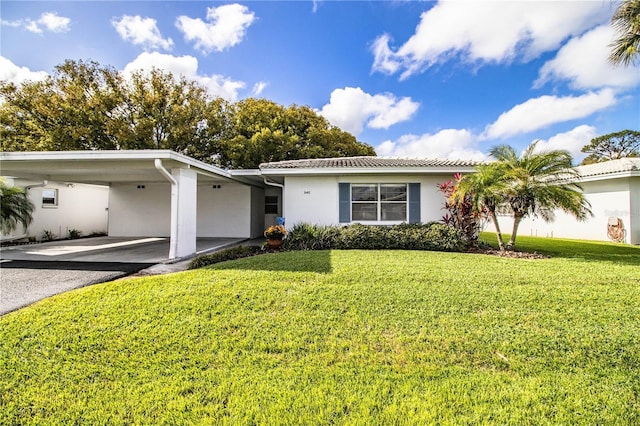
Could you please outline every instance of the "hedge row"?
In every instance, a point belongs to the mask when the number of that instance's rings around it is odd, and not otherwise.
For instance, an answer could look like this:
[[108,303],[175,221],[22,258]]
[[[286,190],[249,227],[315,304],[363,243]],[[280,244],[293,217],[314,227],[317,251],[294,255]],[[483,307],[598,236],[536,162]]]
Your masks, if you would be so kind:
[[462,235],[457,229],[438,222],[431,222],[424,224],[404,224],[391,226],[369,225],[356,224],[342,227],[338,226],[321,226],[305,223],[296,224],[289,232],[282,247],[287,250],[314,250],[337,249],[395,249],[418,250],[453,251],[463,251],[468,247]]
[[260,253],[262,249],[258,246],[244,246],[241,245],[228,248],[209,254],[202,255],[197,257],[190,262],[187,269],[195,269],[204,267],[213,264],[225,261],[238,259],[255,255]]

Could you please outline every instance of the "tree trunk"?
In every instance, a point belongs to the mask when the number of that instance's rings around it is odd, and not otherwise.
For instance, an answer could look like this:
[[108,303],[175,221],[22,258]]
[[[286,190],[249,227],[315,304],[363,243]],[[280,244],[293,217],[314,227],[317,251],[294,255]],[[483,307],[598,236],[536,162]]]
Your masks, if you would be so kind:
[[514,215],[514,219],[513,228],[510,240],[507,244],[507,249],[510,250],[514,250],[518,228],[522,219],[523,219],[523,216],[518,215]]
[[501,252],[505,252],[505,247],[500,229],[495,211],[495,209],[489,209],[489,213],[492,220],[494,224],[496,231],[497,239],[499,248]]

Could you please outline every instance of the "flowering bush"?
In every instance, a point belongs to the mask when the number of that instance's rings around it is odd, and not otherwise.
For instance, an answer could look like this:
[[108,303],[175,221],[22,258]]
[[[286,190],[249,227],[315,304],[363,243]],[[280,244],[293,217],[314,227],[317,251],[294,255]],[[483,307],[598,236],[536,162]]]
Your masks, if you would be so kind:
[[272,240],[281,240],[286,236],[287,232],[284,226],[280,225],[273,225],[275,226],[271,226],[265,230],[264,235],[267,239]]

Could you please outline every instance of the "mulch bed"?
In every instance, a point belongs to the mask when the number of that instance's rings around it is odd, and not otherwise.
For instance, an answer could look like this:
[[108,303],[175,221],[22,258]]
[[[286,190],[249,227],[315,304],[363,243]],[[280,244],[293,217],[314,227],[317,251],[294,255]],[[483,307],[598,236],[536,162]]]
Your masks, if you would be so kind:
[[467,250],[470,253],[475,253],[479,254],[492,255],[500,257],[508,258],[527,259],[546,259],[551,257],[549,256],[537,253],[509,250],[502,252],[499,250],[492,248],[485,248],[478,247]]

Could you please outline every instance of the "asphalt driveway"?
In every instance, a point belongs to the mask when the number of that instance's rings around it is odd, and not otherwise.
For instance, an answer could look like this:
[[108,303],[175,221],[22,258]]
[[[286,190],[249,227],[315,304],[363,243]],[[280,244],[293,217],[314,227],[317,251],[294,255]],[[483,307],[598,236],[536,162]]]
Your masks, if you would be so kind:
[[[172,262],[167,259],[169,242],[167,238],[125,238],[99,237],[75,240],[57,241],[44,243],[4,247],[0,248],[0,315],[16,310],[53,295],[77,288],[108,281],[134,274],[161,274],[185,269],[189,261]],[[210,239],[198,239],[197,248],[199,253],[213,251],[238,243],[239,239]]]

